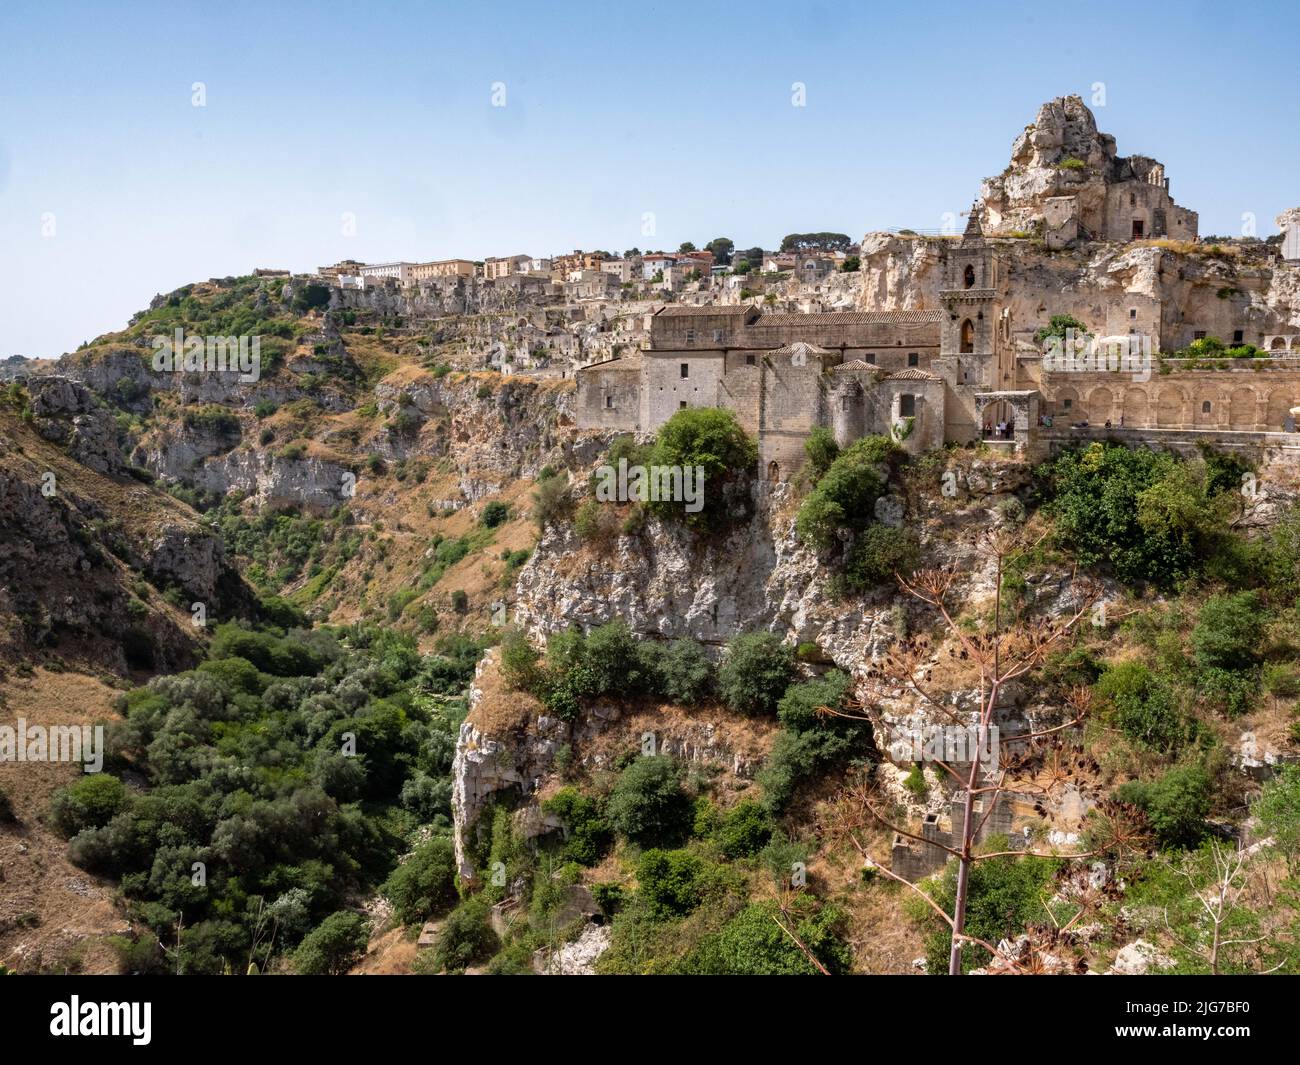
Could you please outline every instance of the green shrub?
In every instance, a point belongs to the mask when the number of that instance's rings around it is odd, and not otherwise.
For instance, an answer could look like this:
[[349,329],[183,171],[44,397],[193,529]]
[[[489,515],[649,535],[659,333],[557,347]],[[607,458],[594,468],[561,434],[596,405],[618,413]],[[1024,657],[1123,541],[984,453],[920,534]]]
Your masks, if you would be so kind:
[[757,781],[762,788],[764,805],[774,813],[782,811],[792,798],[798,786],[815,772],[831,765],[847,756],[856,744],[855,733],[816,729],[803,732],[781,731],[777,735],[771,752],[757,776]]
[[1205,819],[1211,808],[1212,780],[1208,771],[1200,764],[1192,763],[1172,768],[1153,781],[1131,781],[1120,786],[1115,793],[1116,800],[1133,805],[1144,811],[1152,830],[1163,847],[1195,847],[1205,836],[1207,829]]
[[304,938],[294,953],[293,968],[300,975],[341,975],[355,964],[365,952],[369,935],[369,923],[359,914],[348,911],[340,911],[332,914]]
[[536,487],[531,494],[532,508],[532,516],[538,527],[539,531],[544,532],[548,525],[562,520],[566,517],[572,502],[568,492],[567,478],[555,475],[547,478],[540,478]]
[[[1050,920],[1045,904],[1053,877],[1060,863],[1046,859],[1005,856],[977,861],[970,867],[966,929],[968,934],[994,944],[1005,938],[1015,939],[1029,924],[1048,924]],[[926,908],[921,918],[933,931],[926,936],[927,971],[933,974],[947,974],[951,944],[951,929]],[[932,896],[944,912],[951,913],[956,889],[957,863],[949,861]],[[984,965],[992,958],[983,948],[967,944],[962,957],[963,972]],[[999,849],[1000,840],[994,839],[985,844],[991,849]]]
[[914,533],[910,529],[873,524],[857,534],[843,566],[843,581],[848,590],[858,592],[894,583],[897,576],[908,576],[917,566],[920,556],[920,548]]
[[821,708],[839,709],[851,688],[851,677],[837,669],[832,669],[822,677],[789,685],[777,706],[777,716],[786,728],[797,732],[821,727],[827,722],[816,712]]
[[1096,691],[1106,709],[1107,716],[1129,740],[1142,747],[1162,753],[1176,755],[1180,749],[1195,739],[1198,729],[1197,723],[1183,712],[1173,689],[1144,665],[1135,661],[1125,661],[1109,667],[1097,682]]
[[1212,596],[1203,606],[1191,637],[1196,662],[1203,669],[1248,670],[1258,663],[1266,628],[1267,616],[1261,606],[1258,595],[1252,591]]
[[666,756],[639,757],[622,771],[611,792],[606,807],[606,817],[615,831],[635,843],[645,846],[676,842],[687,837],[693,821],[693,810],[691,802],[683,787],[680,767],[674,759]]
[[900,453],[896,445],[885,436],[870,436],[857,441],[835,457],[801,507],[796,522],[796,530],[801,540],[825,551],[836,544],[838,529],[842,527],[857,531],[866,528],[874,519],[876,501],[884,492],[889,469]]
[[576,788],[565,787],[543,803],[543,811],[560,818],[565,826],[565,840],[562,852],[563,859],[587,866],[596,865],[607,851],[612,841],[613,833],[597,799],[582,795]]
[[412,924],[444,912],[457,902],[457,894],[455,882],[456,868],[454,849],[450,841],[444,838],[436,838],[420,846],[394,870],[382,887],[382,891],[392,905],[394,914],[402,924]]
[[461,972],[470,965],[487,959],[500,949],[500,941],[489,922],[491,903],[484,895],[477,895],[466,900],[449,915],[440,930],[428,964],[434,971]]
[[718,688],[723,698],[732,709],[748,714],[773,714],[792,677],[794,668],[793,650],[772,633],[750,633],[736,636],[728,643],[726,655],[718,671]]
[[777,921],[790,925],[800,941],[831,974],[847,973],[851,966],[851,952],[841,933],[845,914],[835,906],[820,906],[808,895],[799,895],[790,907],[790,918],[783,916],[774,900],[751,904],[727,922],[720,931],[700,944],[687,961],[685,971],[701,975],[817,975],[819,971]]
[[680,705],[693,705],[706,698],[713,686],[714,670],[712,663],[698,642],[688,637],[663,643],[647,639],[640,644],[642,671],[653,691],[668,701]]
[[804,447],[811,474],[815,480],[821,478],[829,469],[840,453],[840,449],[831,430],[823,426],[814,428],[805,442]]
[[1225,508],[1231,501],[1226,493],[1211,496],[1206,489],[1204,469],[1168,454],[1097,442],[1079,450],[1065,453],[1044,469],[1050,501],[1048,511],[1056,521],[1056,541],[1087,567],[1108,567],[1125,583],[1149,582],[1168,588],[1195,572],[1216,551],[1226,532]]
[[764,848],[771,838],[774,827],[769,812],[760,804],[752,800],[743,800],[725,813],[715,833],[720,850],[725,857],[732,860],[756,854]]
[[672,850],[650,849],[643,853],[637,867],[638,894],[650,914],[657,919],[671,919],[687,915],[698,906],[703,896],[703,878],[705,866],[701,858],[685,850]]
[[501,642],[500,658],[502,680],[508,688],[536,693],[540,690],[543,679],[543,673],[539,664],[540,655],[521,631],[513,629],[506,633]]
[[80,776],[69,785],[56,791],[51,800],[51,817],[56,828],[66,836],[72,836],[88,828],[98,828],[107,824],[127,803],[127,791],[121,780],[106,773],[94,773]]
[[709,407],[680,409],[659,429],[648,465],[679,467],[684,470],[697,467],[703,470],[703,508],[695,513],[686,513],[683,502],[666,500],[649,502],[648,506],[661,515],[683,517],[691,525],[715,528],[725,524],[728,518],[725,486],[752,476],[758,460],[757,444],[745,432],[729,410]]
[[480,521],[483,526],[490,529],[499,526],[510,518],[510,509],[507,504],[499,500],[493,500],[486,505],[480,515]]

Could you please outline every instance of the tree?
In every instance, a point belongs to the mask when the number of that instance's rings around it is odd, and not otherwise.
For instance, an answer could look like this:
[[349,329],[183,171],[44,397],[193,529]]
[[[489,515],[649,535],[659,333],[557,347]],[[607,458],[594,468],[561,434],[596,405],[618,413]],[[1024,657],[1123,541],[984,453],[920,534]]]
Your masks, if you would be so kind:
[[692,804],[682,786],[680,765],[668,756],[648,756],[638,758],[622,772],[611,792],[606,808],[606,817],[615,830],[633,842],[646,846],[676,842],[685,836],[693,820]]
[[718,672],[718,687],[723,698],[732,709],[745,714],[772,714],[790,682],[794,666],[794,650],[773,633],[749,633],[737,635],[728,643],[726,656]]
[[455,882],[456,869],[454,851],[451,842],[443,837],[421,845],[395,869],[383,886],[383,894],[392,902],[394,915],[404,924],[411,924],[445,911],[455,904],[457,897]]
[[715,527],[729,519],[726,492],[728,486],[752,475],[758,460],[757,444],[742,428],[731,411],[718,408],[689,408],[677,411],[659,430],[650,457],[650,466],[681,470],[683,478],[697,469],[703,472],[703,483],[696,482],[698,490],[702,493],[702,506],[695,512],[685,511],[686,500],[661,500],[648,505],[662,515],[684,516],[688,524]]
[[348,911],[340,911],[330,915],[314,930],[306,936],[294,954],[294,970],[301,975],[339,975],[346,972],[364,953],[368,942],[369,923],[359,914]]
[[[991,765],[978,753],[959,769],[943,758],[933,763],[955,783],[961,803],[960,823],[950,844],[934,843],[894,821],[868,779],[855,780],[847,789],[849,801],[838,808],[833,831],[846,837],[858,849],[868,869],[904,885],[950,929],[949,975],[963,973],[963,949],[974,943],[1015,969],[1025,964],[967,928],[972,870],[976,863],[1009,856],[1063,857],[1054,853],[976,849],[977,828],[987,819],[976,812],[977,802],[991,812],[1012,784],[1018,793],[1043,793],[1064,785],[1069,776],[1058,757],[1045,771],[1030,760],[1048,742],[1080,724],[1088,708],[1088,689],[1080,688],[1070,694],[1067,720],[1000,739],[1003,746],[1024,745],[1013,758],[1001,752]],[[1000,530],[985,535],[981,548],[991,561],[995,577],[994,612],[989,625],[970,632],[951,613],[947,602],[957,575],[952,569],[928,569],[898,580],[902,590],[934,610],[950,642],[939,648],[927,636],[908,637],[890,650],[883,664],[868,675],[868,685],[883,698],[894,699],[900,688],[912,693],[934,718],[965,729],[972,724],[935,685],[935,660],[978,670],[980,696],[975,727],[987,736],[1005,687],[1029,676],[1088,612],[1097,592],[1086,586],[1074,599],[1077,608],[1062,619],[1004,622],[1002,593],[1008,562],[1028,550],[1018,533]],[[957,862],[950,901],[894,873],[870,855],[860,833],[873,821],[904,838],[937,846]],[[1082,857],[1123,846],[1136,835],[1119,810],[1106,809],[1098,819],[1092,849],[1068,856]],[[828,707],[826,712],[872,722],[887,734],[890,727],[874,703],[860,699],[843,709]],[[1079,920],[1086,910],[1082,905],[1066,927]]]
[[734,249],[734,242],[728,237],[716,237],[705,246],[706,250],[713,254],[715,263],[724,266],[731,265]]
[[696,247],[692,242],[686,241],[679,246],[678,253],[688,253],[697,251]]
[[818,232],[816,233],[797,233],[789,234],[783,238],[780,248],[781,252],[819,250],[826,251],[846,251],[853,243],[847,234],[828,232]]

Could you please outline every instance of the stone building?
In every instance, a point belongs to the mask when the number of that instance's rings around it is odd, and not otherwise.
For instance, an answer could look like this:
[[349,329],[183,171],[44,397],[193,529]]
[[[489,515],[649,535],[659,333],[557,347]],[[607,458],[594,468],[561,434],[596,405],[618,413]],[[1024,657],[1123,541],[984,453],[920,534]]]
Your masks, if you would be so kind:
[[[1173,202],[1163,166],[1147,156],[1117,156],[1114,138],[1098,132],[1092,114],[1077,96],[1046,103],[1012,146],[1011,165],[985,182],[959,239],[879,234],[862,241],[859,310],[816,313],[767,312],[749,304],[668,305],[647,318],[646,338],[636,355],[586,367],[577,374],[579,425],[651,433],[681,408],[725,406],[758,438],[763,471],[769,477],[787,478],[802,462],[802,443],[815,426],[831,427],[842,445],[870,433],[891,433],[910,450],[977,442],[1035,457],[1103,429],[1126,442],[1151,446],[1300,447],[1292,409],[1300,406],[1300,261],[1300,208],[1280,215],[1281,248],[1259,241],[1229,250],[1197,243],[1197,214]],[[1079,321],[1086,346],[1058,358],[1044,329],[1057,314]],[[1255,345],[1264,357],[1183,358],[1178,354],[1208,336],[1229,346]],[[722,298],[736,298],[736,285],[723,285]]]

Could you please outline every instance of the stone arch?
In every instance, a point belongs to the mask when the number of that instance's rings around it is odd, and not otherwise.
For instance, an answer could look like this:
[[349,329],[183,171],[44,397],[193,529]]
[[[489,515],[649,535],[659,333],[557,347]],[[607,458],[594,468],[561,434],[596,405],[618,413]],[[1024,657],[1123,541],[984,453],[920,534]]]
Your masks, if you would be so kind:
[[1065,387],[1056,390],[1054,398],[1055,416],[1067,422],[1077,421],[1083,419],[1082,406],[1078,393],[1072,387]]
[[1159,428],[1179,428],[1186,422],[1185,413],[1187,398],[1182,388],[1175,385],[1167,385],[1160,389],[1157,399],[1156,423]]
[[1287,350],[1287,343],[1285,338],[1281,336],[1275,336],[1272,340],[1270,350],[1275,352]]
[[769,462],[767,470],[767,478],[770,483],[777,483],[780,479],[780,467],[777,461],[773,460]]
[[974,354],[974,342],[975,334],[974,325],[971,319],[967,318],[962,323],[960,329],[960,344],[959,353],[964,354]]
[[1229,400],[1228,427],[1235,430],[1250,430],[1254,428],[1257,418],[1257,404],[1255,392],[1253,388],[1238,386],[1232,390]]
[[1144,389],[1138,388],[1127,388],[1124,394],[1122,408],[1122,417],[1126,427],[1148,427],[1150,422],[1150,415],[1147,395]]
[[1269,394],[1267,406],[1267,424],[1265,428],[1270,431],[1281,431],[1286,418],[1291,407],[1296,405],[1293,393],[1285,388],[1276,388]]
[[1110,389],[1104,386],[1100,386],[1092,389],[1087,397],[1086,404],[1089,420],[1101,424],[1108,420],[1115,421],[1114,404],[1114,396]]
[[974,287],[976,279],[975,271],[973,265],[967,263],[963,275],[963,283],[965,289],[970,289]]

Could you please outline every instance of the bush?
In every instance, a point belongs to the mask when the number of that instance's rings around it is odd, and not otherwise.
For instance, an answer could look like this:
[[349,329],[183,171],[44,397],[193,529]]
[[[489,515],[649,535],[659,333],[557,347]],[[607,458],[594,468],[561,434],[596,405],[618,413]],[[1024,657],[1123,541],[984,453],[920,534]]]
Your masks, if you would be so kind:
[[851,686],[851,677],[837,669],[832,669],[822,677],[790,685],[778,703],[777,714],[782,724],[791,731],[798,732],[822,727],[828,722],[816,713],[821,707],[840,708]]
[[1129,740],[1142,747],[1162,753],[1176,755],[1180,749],[1194,739],[1198,732],[1197,723],[1182,712],[1172,688],[1138,661],[1127,661],[1109,667],[1097,682],[1096,690],[1107,710],[1107,716]]
[[1151,827],[1162,846],[1192,848],[1204,838],[1207,830],[1205,820],[1211,808],[1212,782],[1209,772],[1201,765],[1193,763],[1173,768],[1153,781],[1130,781],[1116,790],[1115,796],[1119,801],[1132,804],[1144,811]]
[[897,446],[885,436],[870,436],[857,441],[835,458],[802,505],[796,521],[796,530],[801,540],[825,551],[835,544],[840,526],[857,531],[866,528],[874,519],[876,499],[883,494],[890,464],[900,455]]
[[693,806],[682,785],[680,766],[674,759],[666,756],[639,757],[622,771],[612,790],[606,806],[606,815],[613,829],[633,842],[645,846],[676,842],[686,837],[693,822]]
[[813,480],[820,479],[829,469],[840,453],[840,449],[831,430],[823,426],[818,426],[812,430],[804,445],[805,452]]
[[743,800],[726,813],[716,831],[719,848],[725,857],[732,860],[756,854],[764,848],[772,837],[773,826],[769,813],[758,803],[751,800]]
[[1167,588],[1195,572],[1204,560],[1212,556],[1224,536],[1227,493],[1211,496],[1206,489],[1203,469],[1164,453],[1099,443],[1063,455],[1045,469],[1051,500],[1047,510],[1055,518],[1057,542],[1073,550],[1078,562],[1087,567],[1108,567],[1125,583],[1149,582]]
[[583,795],[576,788],[566,787],[544,802],[543,811],[558,817],[564,822],[566,832],[562,855],[566,859],[588,867],[597,864],[609,848],[613,834],[597,800]]
[[702,881],[705,869],[703,860],[688,851],[651,849],[643,853],[637,867],[638,894],[650,914],[657,919],[671,919],[687,915],[698,906],[703,896]]
[[392,904],[394,914],[402,924],[412,924],[446,911],[458,901],[455,883],[456,869],[454,850],[450,840],[439,838],[422,845],[395,869],[383,886],[382,892]]
[[757,781],[762,788],[764,805],[774,813],[780,812],[792,799],[799,784],[814,773],[844,758],[855,747],[856,733],[814,729],[803,732],[781,731],[777,736],[770,754],[757,776]]
[[1216,595],[1207,600],[1201,611],[1191,637],[1196,663],[1203,669],[1219,669],[1231,671],[1246,671],[1257,664],[1266,630],[1266,616],[1255,592],[1242,592],[1235,594]]
[[482,894],[466,900],[449,915],[440,930],[428,964],[436,971],[461,972],[467,967],[490,957],[500,949],[500,940],[489,923],[490,901]]
[[503,681],[508,688],[536,693],[540,688],[543,678],[543,672],[539,664],[540,655],[522,632],[512,629],[504,637],[501,644],[501,673]]
[[653,690],[667,701],[681,705],[691,705],[699,702],[707,696],[713,685],[714,675],[713,665],[698,642],[688,637],[663,643],[648,640],[641,643],[642,670]]
[[339,975],[345,973],[364,953],[369,939],[369,923],[359,914],[348,911],[340,911],[332,914],[304,938],[293,955],[293,966],[298,975]]
[[696,513],[686,514],[683,502],[665,500],[649,502],[649,506],[659,514],[685,517],[689,524],[704,527],[717,527],[725,523],[728,517],[725,488],[729,484],[752,476],[758,460],[757,446],[728,410],[711,407],[680,409],[659,429],[648,465],[675,466],[684,469],[699,467],[703,470],[703,508]]
[[736,636],[728,643],[726,655],[718,671],[718,687],[723,698],[732,709],[748,714],[772,714],[793,676],[794,662],[793,650],[772,633],[751,633]]
[[547,526],[566,517],[572,502],[568,492],[567,478],[555,475],[547,478],[541,478],[531,495],[532,507],[532,515],[540,531],[544,532]]
[[913,532],[904,528],[873,523],[857,535],[845,561],[843,571],[843,583],[848,590],[858,592],[893,583],[897,575],[907,576],[916,568],[920,557],[920,547]]
[[734,917],[715,935],[704,941],[686,963],[687,972],[702,975],[816,975],[820,972],[777,922],[793,923],[797,937],[831,974],[847,973],[851,966],[851,953],[839,930],[846,920],[843,912],[834,906],[818,906],[810,896],[800,895],[789,908],[793,920],[786,922],[775,902],[767,901],[749,905]]
[[51,800],[51,817],[56,828],[66,836],[73,836],[85,829],[104,827],[127,803],[127,790],[120,779],[104,773],[82,775],[72,783],[56,792]]
[[17,819],[14,813],[11,801],[6,793],[0,789],[0,824],[8,824],[15,823]]
[[499,526],[510,518],[510,507],[505,503],[498,500],[493,500],[486,505],[480,515],[480,521],[483,526],[490,529]]
[[[1043,902],[1051,895],[1049,888],[1059,862],[1031,857],[1018,858],[1006,856],[978,860],[970,867],[966,933],[994,944],[1005,938],[1014,939],[1029,924],[1047,924],[1050,919]],[[926,936],[927,971],[933,974],[947,974],[951,941],[951,929],[939,921],[927,907],[923,919],[937,930]],[[951,913],[956,889],[957,863],[949,862],[941,875],[937,889],[932,896],[944,912]],[[968,944],[962,955],[963,971],[984,965],[992,959],[983,948]],[[1000,840],[994,839],[986,844],[992,849],[999,849]]]

